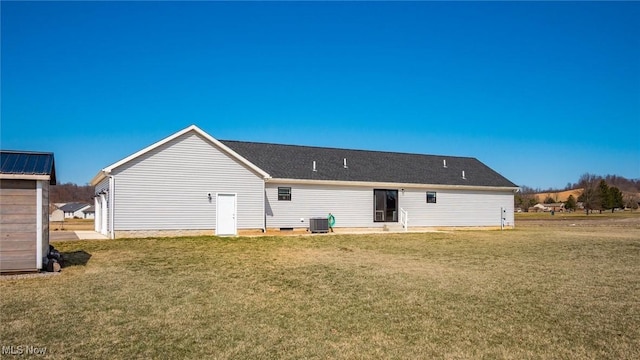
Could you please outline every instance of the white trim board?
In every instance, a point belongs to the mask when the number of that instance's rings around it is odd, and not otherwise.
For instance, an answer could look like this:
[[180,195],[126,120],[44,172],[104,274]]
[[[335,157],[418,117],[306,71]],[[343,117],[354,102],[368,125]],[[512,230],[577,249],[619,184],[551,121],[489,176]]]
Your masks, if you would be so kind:
[[370,187],[380,188],[417,189],[450,190],[472,190],[495,191],[509,191],[516,192],[520,189],[516,187],[476,186],[458,185],[432,184],[400,183],[386,182],[347,181],[337,180],[320,180],[298,179],[272,178],[264,180],[270,184],[297,184],[318,185],[341,186]]

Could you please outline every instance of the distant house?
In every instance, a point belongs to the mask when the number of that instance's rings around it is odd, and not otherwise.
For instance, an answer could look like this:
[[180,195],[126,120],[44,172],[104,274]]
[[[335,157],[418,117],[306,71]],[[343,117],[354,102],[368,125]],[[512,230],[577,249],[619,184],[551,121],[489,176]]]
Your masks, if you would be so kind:
[[64,221],[64,213],[61,209],[54,205],[53,204],[50,208],[49,219],[51,222],[59,222]]
[[95,188],[95,230],[112,237],[188,234],[236,235],[239,231],[309,229],[313,218],[333,216],[336,229],[351,228],[406,229],[410,227],[487,227],[514,226],[514,193],[519,189],[516,185],[475,158],[417,154],[217,140],[197,127],[191,126],[102,169],[90,182]]
[[90,207],[83,210],[82,211],[84,214],[84,219],[94,219],[95,217],[95,207],[96,206],[92,205]]
[[528,209],[528,212],[541,212],[548,211],[547,207],[543,204],[539,203],[533,206]]
[[529,212],[552,212],[550,211],[559,212],[564,212],[565,210],[565,204],[563,203],[555,203],[545,204],[539,203],[528,209]]
[[64,218],[68,219],[69,218],[77,218],[82,219],[86,218],[85,214],[85,210],[91,208],[91,204],[86,203],[71,202],[73,203],[68,203],[59,208],[64,212]]
[[565,210],[565,204],[563,203],[551,203],[549,204],[545,204],[546,209],[545,211],[564,212]]
[[49,186],[56,184],[54,157],[52,153],[0,150],[0,272],[12,272],[35,271],[41,269],[46,265],[49,248]]

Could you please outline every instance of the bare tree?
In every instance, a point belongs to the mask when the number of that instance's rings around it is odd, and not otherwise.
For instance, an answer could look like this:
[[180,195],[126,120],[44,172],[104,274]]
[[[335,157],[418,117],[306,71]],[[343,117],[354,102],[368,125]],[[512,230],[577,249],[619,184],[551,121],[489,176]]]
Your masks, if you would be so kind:
[[640,197],[635,193],[624,193],[623,196],[624,206],[627,208],[634,210],[638,209],[640,202]]
[[583,188],[583,192],[577,200],[582,202],[585,209],[587,216],[591,210],[598,206],[598,183],[603,178],[594,174],[586,173],[580,177],[578,182],[579,186]]
[[94,190],[93,187],[88,185],[82,186],[72,183],[65,183],[61,184],[52,186],[51,185],[49,199],[50,197],[50,203],[75,202],[82,202],[91,203],[93,202],[92,198],[94,194]]
[[536,190],[532,188],[526,186],[522,186],[521,191],[517,193],[514,197],[514,204],[516,208],[520,207],[523,211],[527,212],[529,208],[533,206],[538,203],[538,199],[536,195],[535,197]]

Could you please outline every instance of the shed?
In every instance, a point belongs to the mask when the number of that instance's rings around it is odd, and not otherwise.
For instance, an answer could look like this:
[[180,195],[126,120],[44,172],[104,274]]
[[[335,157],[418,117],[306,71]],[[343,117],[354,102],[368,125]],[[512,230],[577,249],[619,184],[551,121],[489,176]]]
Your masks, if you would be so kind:
[[49,186],[56,184],[54,157],[53,153],[37,152],[0,150],[0,272],[16,272],[37,271],[45,265],[49,247]]

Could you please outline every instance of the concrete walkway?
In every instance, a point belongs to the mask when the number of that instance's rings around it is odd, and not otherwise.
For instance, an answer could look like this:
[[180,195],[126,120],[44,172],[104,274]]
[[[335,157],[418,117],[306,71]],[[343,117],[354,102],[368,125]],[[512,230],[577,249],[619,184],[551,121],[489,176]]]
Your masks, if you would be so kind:
[[107,240],[108,238],[101,234],[94,231],[50,231],[50,241],[53,242],[59,241],[80,240]]
[[93,231],[75,231],[75,233],[78,237],[79,239],[84,240],[106,240],[109,238],[108,237],[97,232]]

